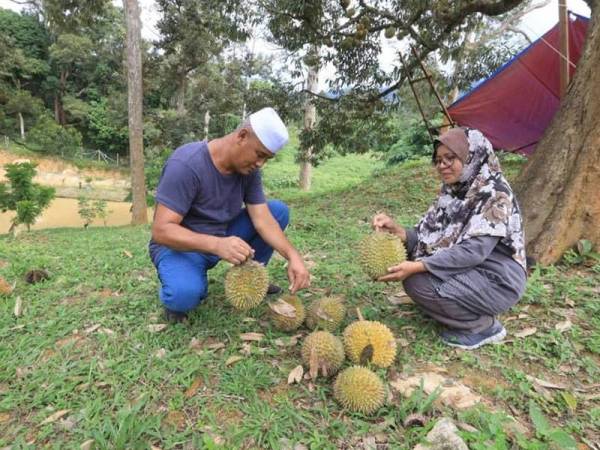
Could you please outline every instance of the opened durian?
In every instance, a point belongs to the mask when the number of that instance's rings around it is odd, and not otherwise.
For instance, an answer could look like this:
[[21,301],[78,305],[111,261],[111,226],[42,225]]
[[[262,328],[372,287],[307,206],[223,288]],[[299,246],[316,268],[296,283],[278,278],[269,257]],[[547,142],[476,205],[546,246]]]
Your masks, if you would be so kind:
[[301,299],[295,295],[284,295],[273,303],[269,305],[271,313],[271,318],[275,327],[280,330],[287,331],[291,331],[296,329],[301,325],[305,318],[305,309]]
[[396,341],[390,329],[385,325],[376,321],[371,321],[359,320],[348,325],[343,333],[343,341],[347,356],[353,363],[363,365],[371,363],[379,367],[386,368],[390,366],[394,361],[396,356]]
[[301,351],[303,363],[309,367],[309,371],[313,379],[316,379],[317,375],[321,374],[326,377],[335,374],[341,366],[345,358],[343,345],[341,339],[326,331],[315,331],[307,336],[303,343]]
[[340,297],[322,297],[324,298],[314,300],[311,304],[308,309],[306,320],[306,325],[311,329],[322,329],[332,332],[336,330],[344,319],[346,312],[346,307],[342,298]]
[[263,300],[266,295],[269,282],[267,269],[261,264],[255,261],[248,261],[243,264],[231,267],[228,271],[225,277],[225,294],[227,299],[236,309],[245,310],[255,307]]
[[375,373],[364,367],[356,366],[352,366],[339,373],[334,383],[334,398],[345,408],[354,412],[360,412],[364,414],[370,414],[374,412],[384,404],[385,390],[383,383]]
[[400,237],[386,232],[375,232],[363,238],[359,245],[359,252],[360,262],[363,269],[372,279],[377,279],[386,274],[389,267],[396,265],[406,260],[406,252],[405,247]]

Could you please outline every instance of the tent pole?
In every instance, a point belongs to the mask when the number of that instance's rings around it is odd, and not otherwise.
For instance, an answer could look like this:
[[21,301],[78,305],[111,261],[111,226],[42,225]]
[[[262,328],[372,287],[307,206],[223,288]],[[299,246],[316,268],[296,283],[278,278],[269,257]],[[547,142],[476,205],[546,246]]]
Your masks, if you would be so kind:
[[569,70],[570,55],[569,54],[569,24],[567,4],[567,0],[559,0],[558,4],[559,8],[559,27],[560,55],[559,54],[560,61],[560,98],[563,98],[567,91],[570,79]]

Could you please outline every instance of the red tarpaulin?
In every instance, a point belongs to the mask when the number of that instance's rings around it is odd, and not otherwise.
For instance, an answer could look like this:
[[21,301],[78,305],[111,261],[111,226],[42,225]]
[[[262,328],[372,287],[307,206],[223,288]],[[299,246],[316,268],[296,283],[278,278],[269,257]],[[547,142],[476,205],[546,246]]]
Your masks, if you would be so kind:
[[[535,147],[559,107],[559,85],[560,81],[559,64],[559,29],[557,25],[499,69],[491,76],[450,106],[448,110],[453,120],[460,125],[478,129],[488,137],[495,148],[527,154],[533,153]],[[569,54],[571,62],[576,65],[582,53],[589,19],[571,13],[569,23]],[[576,68],[570,65],[571,78]]]

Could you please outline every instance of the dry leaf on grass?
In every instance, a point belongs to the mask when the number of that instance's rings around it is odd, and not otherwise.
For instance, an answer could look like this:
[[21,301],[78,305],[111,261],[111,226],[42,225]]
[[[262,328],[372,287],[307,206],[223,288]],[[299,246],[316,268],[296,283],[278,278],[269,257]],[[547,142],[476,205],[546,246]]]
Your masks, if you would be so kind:
[[288,378],[288,384],[299,383],[301,382],[304,372],[302,365],[298,365],[289,373]]
[[264,338],[264,334],[260,333],[252,332],[247,332],[249,333],[244,333],[240,334],[240,339],[244,341],[260,341]]
[[565,299],[565,304],[570,307],[572,308],[575,307],[575,302],[567,296]]
[[415,303],[412,300],[404,290],[401,290],[387,297],[388,301],[393,305],[400,305],[411,304]]
[[14,309],[14,313],[15,317],[21,317],[23,312],[23,306],[21,297],[17,297],[15,301]]
[[127,257],[130,258],[134,257],[133,256],[131,252],[127,250],[123,250],[123,254]]
[[204,380],[200,377],[196,377],[190,386],[186,391],[184,395],[186,399],[187,398],[190,398],[194,396],[200,388],[204,385]]
[[154,333],[162,331],[167,328],[168,325],[166,324],[150,324],[152,325],[148,325],[148,330],[152,333]]
[[573,324],[572,323],[568,318],[567,320],[560,322],[557,323],[554,328],[558,331],[562,333],[568,330],[572,327]]
[[156,357],[160,359],[164,358],[165,357],[167,352],[165,348],[161,348],[155,352],[154,355]]
[[169,411],[162,423],[175,428],[181,431],[185,428],[186,421],[186,417],[182,412],[178,411]]
[[270,309],[279,315],[290,318],[296,318],[296,310],[293,305],[290,304],[279,298],[277,301],[268,305]]
[[0,413],[0,423],[4,423],[9,421],[11,417],[9,413],[5,412],[1,412],[3,413]]
[[100,324],[96,324],[94,325],[89,327],[84,330],[85,335],[86,334],[90,334],[99,329],[101,326]]
[[0,278],[0,295],[10,295],[14,289],[14,285],[10,285],[1,275]]
[[242,357],[244,356],[237,355],[233,355],[226,360],[225,365],[228,366],[232,365],[237,362],[245,358]]
[[531,382],[540,386],[544,388],[552,389],[556,389],[563,390],[568,388],[568,386],[562,383],[554,383],[541,379],[528,375],[526,375],[526,378]]
[[421,383],[423,384],[423,390],[427,396],[439,388],[439,396],[437,401],[447,406],[459,409],[469,408],[475,405],[481,401],[481,397],[473,393],[467,386],[453,381],[437,373],[431,372],[425,372],[410,377],[406,379],[398,379],[390,382],[390,385],[397,391],[406,397],[410,397],[415,389],[420,389]]
[[115,335],[115,332],[111,329],[104,327],[105,328],[101,328],[97,331],[101,334],[105,334],[110,336]]
[[54,413],[48,417],[43,421],[42,421],[40,425],[43,425],[54,422],[70,412],[70,409],[66,409],[64,410],[60,410]]
[[92,439],[88,439],[90,440],[87,440],[80,445],[80,450],[91,450],[95,441]]
[[212,350],[218,350],[224,348],[225,348],[225,343],[221,342],[218,342],[214,343],[206,345],[206,348]]
[[535,327],[528,327],[518,332],[514,333],[514,336],[518,338],[522,338],[533,335],[534,334],[537,332],[537,328]]

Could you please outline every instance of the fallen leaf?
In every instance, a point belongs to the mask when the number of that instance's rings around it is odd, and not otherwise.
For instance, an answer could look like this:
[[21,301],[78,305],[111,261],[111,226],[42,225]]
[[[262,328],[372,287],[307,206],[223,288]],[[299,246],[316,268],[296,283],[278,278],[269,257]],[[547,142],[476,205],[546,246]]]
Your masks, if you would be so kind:
[[167,352],[165,348],[161,348],[155,352],[154,355],[156,357],[160,359],[161,359],[165,356]]
[[288,384],[299,383],[301,382],[304,372],[302,365],[298,365],[289,373],[288,378]]
[[110,336],[115,335],[115,332],[111,329],[104,327],[98,330],[99,333],[108,335]]
[[0,295],[10,295],[14,289],[14,286],[10,285],[1,275],[0,278]]
[[90,440],[87,440],[80,445],[80,450],[91,450],[95,441],[92,439],[88,439]]
[[182,412],[178,411],[169,411],[164,420],[163,423],[167,425],[175,428],[179,430],[183,430],[185,428],[185,424],[186,420],[185,416]]
[[434,372],[424,372],[405,379],[400,378],[389,382],[390,386],[406,397],[410,397],[414,391],[422,388],[426,395],[429,395],[439,389],[439,395],[436,401],[453,408],[460,409],[468,408],[476,405],[481,401],[481,397],[475,394],[466,386]]
[[403,338],[398,338],[396,341],[399,346],[402,347],[406,347],[410,345],[408,341],[409,340],[407,340]]
[[1,412],[3,413],[0,413],[0,423],[4,423],[9,421],[11,417],[9,413],[5,412]]
[[152,333],[156,333],[162,331],[167,328],[168,325],[166,324],[150,324],[152,325],[148,325],[148,330]]
[[369,344],[368,345],[364,347],[360,355],[359,362],[360,360],[360,365],[366,366],[372,359],[374,351],[373,345]]
[[577,400],[573,394],[567,391],[561,392],[561,394],[563,399],[567,405],[571,413],[575,413],[577,406]]
[[575,307],[575,302],[567,296],[565,299],[565,304],[570,307],[572,308]]
[[264,338],[264,334],[260,333],[252,332],[247,332],[249,333],[244,333],[240,334],[240,339],[244,341],[260,341]]
[[278,299],[277,301],[268,305],[270,309],[279,315],[290,318],[296,318],[296,310],[294,306],[288,303],[281,299]]
[[70,409],[66,409],[64,410],[60,410],[56,412],[48,417],[43,421],[42,421],[40,425],[43,425],[54,422],[70,412]]
[[529,315],[525,313],[521,313],[516,317],[519,319],[523,319],[529,317]]
[[162,450],[160,447],[153,445],[151,445],[151,450]]
[[90,334],[99,329],[101,326],[100,324],[96,324],[92,326],[85,329],[84,332],[86,334]]
[[538,385],[545,388],[563,390],[568,388],[568,386],[562,383],[554,383],[541,379],[528,375],[526,375],[526,377],[529,381]]
[[402,291],[387,297],[389,302],[393,305],[396,306],[401,305],[414,304],[414,303],[410,297],[403,291]]
[[186,399],[187,398],[190,398],[194,396],[197,392],[204,384],[203,378],[199,377],[196,377],[190,386],[186,391],[184,395]]
[[250,317],[245,317],[242,321],[242,322],[247,323],[252,323],[257,321],[257,319]]
[[207,348],[211,350],[217,350],[221,349],[225,347],[225,343],[221,342],[218,342],[214,343],[206,345]]
[[123,253],[126,257],[131,258],[133,257],[132,253],[127,250],[123,250]]
[[252,344],[249,342],[244,342],[240,351],[243,355],[248,356],[252,353]]
[[534,334],[537,332],[537,328],[535,327],[528,327],[530,328],[526,328],[518,332],[514,333],[514,336],[518,338],[523,338]]
[[226,360],[225,365],[228,366],[229,366],[245,358],[242,357],[244,356],[237,355],[233,355]]
[[19,317],[22,316],[23,310],[23,306],[21,297],[17,297],[15,301],[14,309],[14,313],[15,317]]
[[560,322],[559,322],[555,325],[555,329],[560,332],[564,332],[568,330],[572,327],[573,324],[572,323],[568,318],[567,320]]

